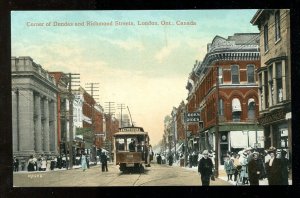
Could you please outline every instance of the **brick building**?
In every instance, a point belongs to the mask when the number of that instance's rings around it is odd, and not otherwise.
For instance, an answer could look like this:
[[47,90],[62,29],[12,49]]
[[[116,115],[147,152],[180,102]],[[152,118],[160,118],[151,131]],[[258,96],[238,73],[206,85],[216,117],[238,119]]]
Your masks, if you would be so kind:
[[[49,72],[50,75],[54,77],[56,84],[57,88],[58,86],[59,91],[57,95],[57,145],[60,145],[68,140],[69,135],[68,126],[69,124],[67,114],[67,107],[69,104],[68,98],[69,94],[68,89],[68,85],[69,79],[67,75],[66,75],[62,72]],[[62,146],[59,147],[62,148]]]
[[94,144],[97,148],[99,148],[103,147],[104,127],[104,111],[101,105],[97,104],[94,98],[81,87],[80,87],[78,91],[74,91],[75,99],[77,98],[77,100],[81,99],[82,103],[81,101],[82,110],[78,109],[77,110],[73,112],[75,116],[74,117],[76,120],[75,124],[77,122],[83,125],[80,125],[76,124],[77,128],[76,135],[82,134],[80,135],[82,135],[85,142],[85,149],[89,149],[93,147]]
[[[223,159],[229,151],[237,152],[249,146],[264,147],[264,143],[260,138],[263,134],[262,128],[257,124],[258,108],[258,98],[257,94],[258,90],[257,77],[255,72],[258,68],[260,64],[259,53],[259,34],[253,33],[237,33],[227,39],[217,36],[213,39],[212,43],[207,45],[207,53],[203,61],[196,63],[191,73],[186,87],[189,91],[187,101],[187,112],[200,112],[200,119],[204,124],[192,123],[188,125],[188,129],[192,134],[192,138],[188,139],[198,146],[198,148],[193,147],[193,150],[203,151],[204,149],[213,150],[218,149],[218,161],[223,164]],[[219,137],[216,143],[216,131]]]

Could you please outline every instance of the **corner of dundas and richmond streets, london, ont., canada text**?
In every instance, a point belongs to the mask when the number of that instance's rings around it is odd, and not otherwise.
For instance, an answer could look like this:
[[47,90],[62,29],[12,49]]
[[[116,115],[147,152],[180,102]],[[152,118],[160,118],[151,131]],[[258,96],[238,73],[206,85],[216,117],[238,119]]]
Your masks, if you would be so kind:
[[137,20],[139,21],[84,21],[78,22],[60,21],[40,22],[29,22],[31,21],[26,22],[26,26],[29,27],[47,27],[51,26],[58,27],[72,27],[72,26],[76,27],[80,27],[80,26],[84,27],[111,26],[163,26],[196,26],[197,24],[198,23],[192,20],[188,21],[175,20],[177,21],[162,20],[160,21],[150,21],[152,20],[141,21]]

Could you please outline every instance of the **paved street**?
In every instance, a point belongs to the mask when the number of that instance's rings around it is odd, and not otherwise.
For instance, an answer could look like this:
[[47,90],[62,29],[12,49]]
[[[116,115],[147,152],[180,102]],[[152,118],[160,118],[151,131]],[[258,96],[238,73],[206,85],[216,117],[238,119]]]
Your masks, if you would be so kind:
[[[120,172],[117,166],[109,164],[108,168],[109,172],[101,172],[99,164],[83,172],[81,168],[70,170],[60,170],[41,172],[22,172],[14,173],[13,177],[14,187],[60,187],[65,186],[67,187],[99,186],[103,187],[108,186],[200,186],[201,182],[200,177],[194,168],[190,169],[177,166],[160,165],[153,163],[151,167],[147,167],[144,174],[134,173],[129,173],[125,174]],[[220,185],[233,185],[221,179],[216,179],[215,181],[211,181],[211,185],[219,186]]]

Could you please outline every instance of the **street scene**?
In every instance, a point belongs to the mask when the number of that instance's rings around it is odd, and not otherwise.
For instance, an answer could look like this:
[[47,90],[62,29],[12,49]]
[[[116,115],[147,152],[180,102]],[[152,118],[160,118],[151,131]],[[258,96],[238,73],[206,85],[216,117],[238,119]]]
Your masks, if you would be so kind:
[[290,28],[290,9],[244,9],[240,10],[210,10],[76,11],[13,11],[11,17],[12,131],[13,187],[50,187],[167,186],[242,186],[293,185],[292,156],[292,110]]

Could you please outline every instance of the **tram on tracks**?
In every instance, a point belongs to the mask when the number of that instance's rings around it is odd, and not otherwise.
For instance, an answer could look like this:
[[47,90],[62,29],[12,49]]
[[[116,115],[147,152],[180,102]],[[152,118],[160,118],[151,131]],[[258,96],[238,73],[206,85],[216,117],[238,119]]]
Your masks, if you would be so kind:
[[133,127],[123,127],[118,129],[120,130],[113,135],[114,154],[114,158],[116,163],[119,167],[120,171],[124,172],[139,171],[140,173],[144,172],[144,166],[150,166],[150,155],[152,151],[151,145],[149,144],[150,140],[148,133],[144,131],[143,127],[137,127],[131,126]]

